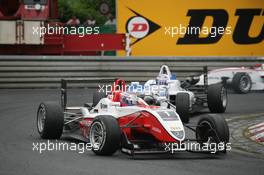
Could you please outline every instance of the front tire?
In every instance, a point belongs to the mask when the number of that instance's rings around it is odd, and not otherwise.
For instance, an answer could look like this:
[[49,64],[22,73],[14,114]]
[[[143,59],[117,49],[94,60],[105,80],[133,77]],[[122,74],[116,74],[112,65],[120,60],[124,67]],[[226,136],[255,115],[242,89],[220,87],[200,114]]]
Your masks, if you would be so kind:
[[44,102],[39,105],[39,106],[37,114],[37,128],[41,138],[46,139],[59,139],[61,136],[63,131],[64,121],[64,117],[63,112],[61,106],[56,103],[52,102]]
[[208,88],[207,101],[210,112],[215,113],[223,113],[227,110],[226,109],[228,102],[227,91],[223,84],[219,83],[217,84],[209,85]]
[[225,144],[229,142],[229,128],[225,120],[222,116],[218,115],[206,115],[202,117],[201,117],[199,121],[198,120],[198,125],[196,129],[196,139],[201,143],[205,143],[209,141],[207,140],[211,140],[211,142],[216,143],[224,142]]
[[91,124],[89,136],[90,142],[92,146],[92,150],[95,154],[99,155],[103,155],[106,156],[114,154],[120,147],[121,137],[121,133],[119,125],[117,121],[114,117],[105,115],[103,116],[99,116],[94,119],[92,124]]
[[241,72],[237,73],[236,73],[233,78],[232,83],[232,87],[234,91],[240,94],[245,94],[250,92],[252,85],[252,81],[250,77],[247,73]]

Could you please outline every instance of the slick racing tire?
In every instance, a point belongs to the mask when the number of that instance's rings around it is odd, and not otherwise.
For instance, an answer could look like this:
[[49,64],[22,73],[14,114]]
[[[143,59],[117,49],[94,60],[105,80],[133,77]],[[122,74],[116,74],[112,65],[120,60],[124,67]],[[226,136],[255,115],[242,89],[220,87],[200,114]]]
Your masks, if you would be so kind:
[[223,113],[227,110],[226,109],[228,102],[227,91],[223,84],[219,83],[217,84],[209,85],[208,88],[207,101],[210,112],[215,113]]
[[250,92],[252,85],[252,81],[250,77],[247,73],[241,72],[237,73],[236,73],[233,78],[232,83],[232,87],[234,91],[240,94],[245,94]]
[[181,119],[181,120],[183,123],[187,123],[189,122],[190,114],[190,98],[188,93],[178,93],[176,96],[175,101],[176,111],[179,115]]
[[93,104],[92,105],[93,107],[97,105],[101,99],[106,97],[106,96],[105,92],[99,92],[97,91],[93,93]]
[[114,117],[106,115],[102,115],[104,116],[99,116],[94,119],[92,123],[90,128],[89,139],[92,147],[92,151],[96,154],[99,155],[108,156],[113,154],[120,148],[121,138],[121,131],[119,125],[117,121]]
[[52,102],[44,102],[39,105],[39,106],[37,114],[37,128],[41,138],[46,139],[59,139],[61,136],[63,131],[64,121],[64,115],[61,106],[56,103]]
[[223,116],[215,114],[211,114],[213,115],[208,115],[202,116],[198,122],[198,124],[196,130],[196,139],[201,143],[205,143],[209,141],[215,143],[221,143],[219,142],[228,143],[229,141],[229,128]]

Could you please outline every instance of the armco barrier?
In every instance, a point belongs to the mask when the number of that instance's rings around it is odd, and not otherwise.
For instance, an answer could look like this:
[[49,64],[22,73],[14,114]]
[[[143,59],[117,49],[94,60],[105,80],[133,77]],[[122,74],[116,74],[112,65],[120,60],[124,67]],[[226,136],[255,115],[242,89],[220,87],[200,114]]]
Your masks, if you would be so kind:
[[[264,58],[250,58],[246,57],[242,58],[232,57],[208,57],[204,58],[198,57],[123,57],[95,57],[63,56],[0,56],[0,88],[60,88],[60,79],[65,78],[122,78],[128,81],[145,81],[156,76],[157,76],[159,69],[162,64],[166,64],[171,68],[172,72],[176,72],[178,78],[182,79],[187,76],[200,74],[204,66],[208,66],[209,70],[220,67],[241,66],[252,66],[258,63],[264,63]],[[72,87],[98,87],[97,80],[95,80],[88,83],[71,84]]]

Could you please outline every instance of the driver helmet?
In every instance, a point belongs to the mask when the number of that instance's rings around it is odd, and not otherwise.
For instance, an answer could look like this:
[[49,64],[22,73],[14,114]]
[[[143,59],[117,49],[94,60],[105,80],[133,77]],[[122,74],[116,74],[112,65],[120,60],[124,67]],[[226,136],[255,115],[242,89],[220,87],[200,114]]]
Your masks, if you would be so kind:
[[168,84],[168,80],[170,80],[170,77],[167,75],[163,74],[159,76],[158,76],[156,80],[157,84],[160,85],[167,85]]

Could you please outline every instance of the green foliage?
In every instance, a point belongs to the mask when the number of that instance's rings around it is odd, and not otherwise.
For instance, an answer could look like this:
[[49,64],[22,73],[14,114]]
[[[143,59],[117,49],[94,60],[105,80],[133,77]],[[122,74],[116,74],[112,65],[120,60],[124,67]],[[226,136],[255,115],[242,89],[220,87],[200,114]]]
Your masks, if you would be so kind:
[[78,17],[82,24],[87,18],[91,18],[91,17],[95,19],[97,25],[101,25],[105,23],[106,20],[107,22],[107,17],[101,14],[99,8],[101,3],[103,2],[107,2],[110,6],[110,12],[115,15],[115,0],[60,0],[58,1],[59,11],[60,17],[62,22],[66,22],[67,21],[74,15]]

